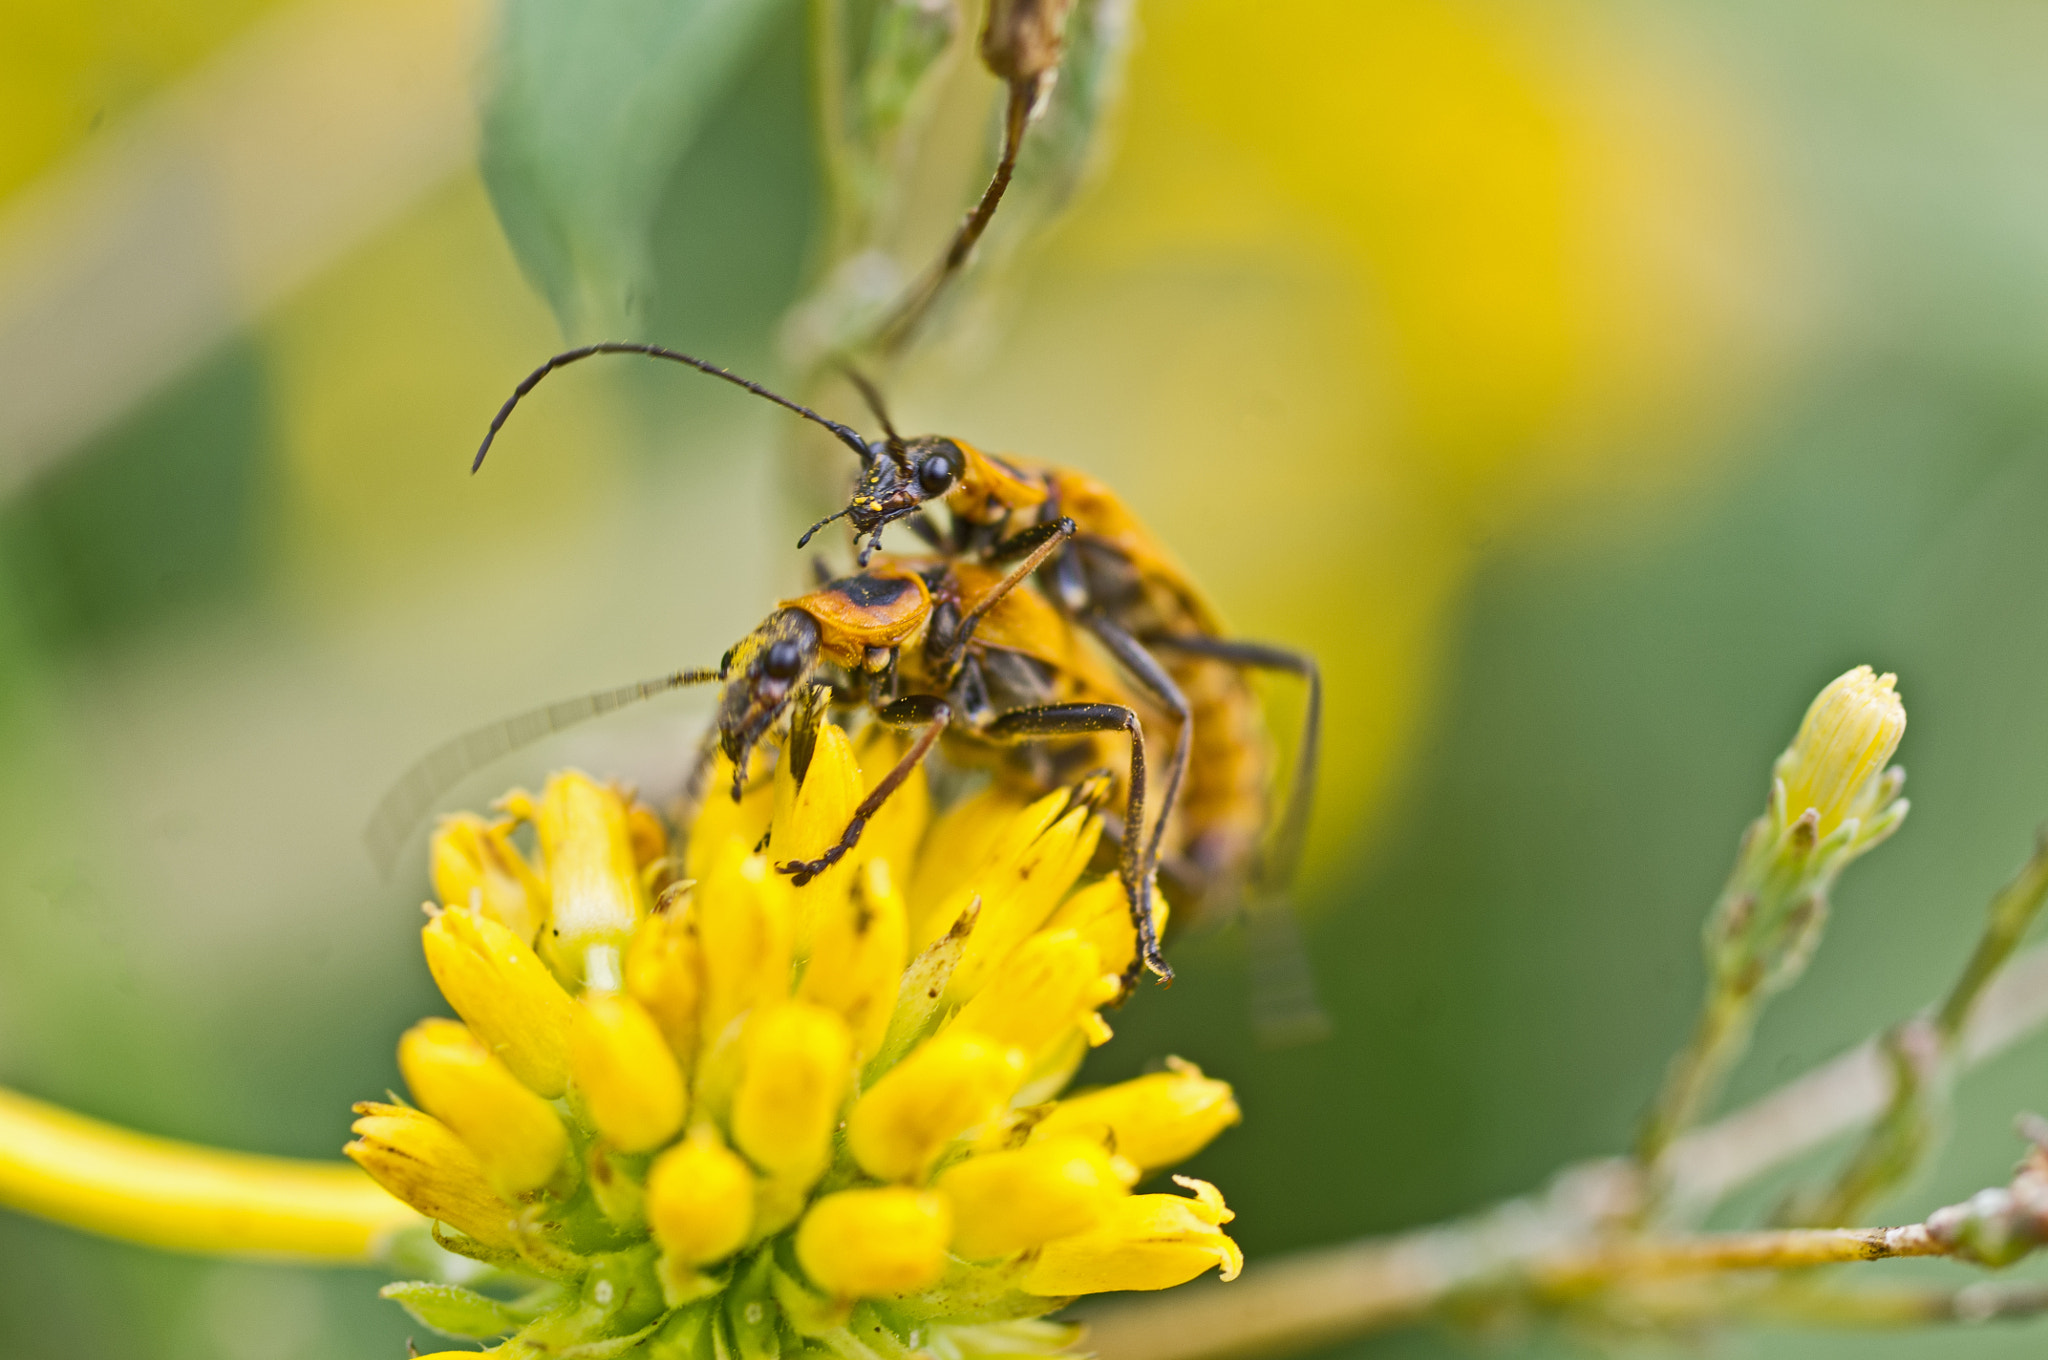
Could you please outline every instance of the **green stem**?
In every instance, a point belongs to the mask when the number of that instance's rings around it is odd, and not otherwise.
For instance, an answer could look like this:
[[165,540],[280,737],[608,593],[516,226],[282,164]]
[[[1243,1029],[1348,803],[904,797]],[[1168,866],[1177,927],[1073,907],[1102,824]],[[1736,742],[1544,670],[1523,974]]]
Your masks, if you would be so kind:
[[1635,1151],[1637,1162],[1654,1175],[1672,1142],[1695,1123],[1719,1089],[1726,1074],[1747,1047],[1758,1002],[1755,991],[1717,979],[1690,1041],[1672,1060],[1665,1081],[1639,1135]]

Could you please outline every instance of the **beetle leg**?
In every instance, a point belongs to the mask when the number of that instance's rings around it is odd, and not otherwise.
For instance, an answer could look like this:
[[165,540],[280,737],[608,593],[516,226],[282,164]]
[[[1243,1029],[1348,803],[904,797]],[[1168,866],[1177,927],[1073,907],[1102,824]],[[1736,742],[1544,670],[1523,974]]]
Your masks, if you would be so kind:
[[1130,984],[1141,969],[1149,969],[1164,983],[1170,983],[1174,974],[1161,955],[1151,899],[1150,868],[1140,844],[1144,822],[1146,787],[1146,763],[1143,730],[1135,712],[1125,706],[1105,703],[1066,702],[1015,710],[1002,714],[976,734],[986,740],[1004,744],[1113,731],[1127,732],[1131,742],[1131,762],[1120,871],[1138,944],[1137,954],[1126,982]]
[[1286,804],[1274,833],[1252,865],[1246,924],[1253,971],[1254,1026],[1265,1044],[1278,1047],[1326,1037],[1331,1024],[1317,1001],[1313,975],[1295,918],[1281,899],[1297,869],[1316,784],[1320,750],[1321,684],[1318,666],[1310,656],[1267,645],[1198,635],[1149,636],[1145,644],[1152,650],[1204,657],[1247,668],[1277,670],[1300,676],[1307,683],[1307,700],[1294,775]]
[[978,624],[997,603],[1024,582],[1064,543],[1071,539],[1076,530],[1072,519],[1062,519],[1026,532],[1009,541],[1032,540],[1022,560],[969,610],[962,615],[943,659],[937,669],[939,676],[949,677],[957,670]]
[[1145,849],[1144,871],[1149,875],[1157,872],[1168,818],[1173,811],[1191,754],[1193,727],[1189,705],[1176,682],[1154,656],[1128,632],[1102,614],[1092,611],[1081,616],[1079,622],[1097,637],[1135,683],[1162,706],[1178,726],[1174,749],[1164,775],[1153,828]]
[[893,727],[923,726],[922,731],[892,769],[856,808],[838,841],[817,859],[776,865],[778,871],[792,876],[795,886],[803,886],[854,850],[869,821],[932,749],[951,719],[951,709],[945,700],[929,695],[915,695],[899,700],[876,712],[876,720]]
[[1322,692],[1319,668],[1314,659],[1306,654],[1264,644],[1198,635],[1151,635],[1142,640],[1145,648],[1213,659],[1251,669],[1277,670],[1301,677],[1307,684],[1307,699],[1293,777],[1286,804],[1269,847],[1254,869],[1255,883],[1280,890],[1290,884],[1298,864],[1312,806],[1319,765]]

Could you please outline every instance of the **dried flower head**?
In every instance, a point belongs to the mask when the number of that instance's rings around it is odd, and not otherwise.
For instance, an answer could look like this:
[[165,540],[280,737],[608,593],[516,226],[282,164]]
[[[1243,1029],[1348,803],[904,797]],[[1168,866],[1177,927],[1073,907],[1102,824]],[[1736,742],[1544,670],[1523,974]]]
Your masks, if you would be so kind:
[[[522,1282],[509,1298],[436,1282],[387,1289],[425,1324],[458,1336],[513,1334],[502,1353],[694,1357],[926,1351],[937,1357],[1058,1349],[1073,1330],[1039,1320],[1077,1294],[1175,1286],[1215,1266],[1231,1279],[1241,1264],[1222,1197],[1204,1182],[1182,1181],[1189,1194],[1132,1194],[1137,1180],[1198,1150],[1239,1117],[1229,1087],[1186,1064],[1064,1101],[1055,1100],[1089,1049],[1110,1037],[1103,1015],[1136,948],[1114,879],[1081,884],[1099,838],[1100,779],[1029,802],[990,792],[932,822],[922,788],[891,804],[909,811],[872,826],[856,855],[800,888],[771,867],[795,847],[829,843],[868,787],[852,741],[826,725],[800,778],[784,760],[769,791],[735,803],[718,797],[695,819],[687,850],[672,853],[658,818],[625,793],[572,773],[506,800],[509,820],[450,819],[435,842],[436,884],[452,899],[431,907],[424,937],[432,972],[461,1020],[425,1020],[401,1041],[401,1063],[419,1108],[365,1104],[349,1153],[390,1191],[433,1220],[441,1244]],[[888,768],[888,738],[868,738],[869,767]],[[520,823],[534,826],[531,857],[513,839]]]

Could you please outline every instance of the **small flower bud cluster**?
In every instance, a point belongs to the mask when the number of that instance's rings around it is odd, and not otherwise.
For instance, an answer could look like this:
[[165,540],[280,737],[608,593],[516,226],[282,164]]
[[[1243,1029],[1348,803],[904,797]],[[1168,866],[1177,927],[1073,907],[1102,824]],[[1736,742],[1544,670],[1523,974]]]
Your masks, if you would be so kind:
[[773,867],[830,846],[896,748],[885,731],[854,741],[823,725],[800,779],[786,761],[738,802],[714,797],[675,852],[657,816],[621,792],[571,772],[505,800],[503,819],[450,818],[431,851],[436,893],[422,937],[430,971],[459,1019],[425,1019],[400,1040],[399,1063],[415,1106],[364,1103],[348,1153],[385,1187],[433,1221],[441,1244],[526,1283],[512,1298],[426,1281],[387,1290],[428,1326],[466,1337],[515,1332],[504,1353],[678,1357],[779,1356],[812,1347],[849,1356],[880,1345],[947,1356],[1056,1349],[1072,1331],[1036,1320],[1078,1294],[1175,1286],[1215,1266],[1231,1279],[1242,1264],[1222,1197],[1207,1183],[1180,1178],[1183,1193],[1132,1193],[1140,1179],[1192,1155],[1239,1117],[1230,1088],[1187,1065],[1057,1101],[1087,1050],[1110,1037],[1103,1015],[1136,951],[1117,880],[1082,881],[1099,842],[1099,778],[1028,803],[991,790],[932,818],[920,775],[871,822],[855,854],[800,888]]

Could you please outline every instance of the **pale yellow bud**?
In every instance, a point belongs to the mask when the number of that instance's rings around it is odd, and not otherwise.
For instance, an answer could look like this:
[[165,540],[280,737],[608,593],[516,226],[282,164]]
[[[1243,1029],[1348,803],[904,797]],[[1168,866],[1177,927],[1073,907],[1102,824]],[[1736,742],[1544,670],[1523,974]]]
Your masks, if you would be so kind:
[[547,883],[533,871],[509,837],[506,825],[489,823],[474,814],[464,813],[444,819],[435,831],[430,848],[431,877],[437,897],[448,908],[474,907],[483,915],[500,923],[530,945],[548,915]]
[[450,1129],[426,1113],[401,1106],[364,1101],[353,1108],[359,1116],[351,1128],[358,1137],[343,1150],[391,1194],[429,1218],[444,1223],[487,1246],[509,1251],[517,1245],[516,1209],[497,1194],[477,1157]]
[[1907,721],[1903,705],[1894,688],[1896,675],[1877,676],[1867,664],[1847,672],[1824,688],[1809,708],[1792,743],[1776,763],[1774,772],[1785,788],[1785,820],[1796,821],[1809,807],[1818,813],[1817,837],[1824,839],[1850,815],[1867,816],[1869,797],[1900,741]]
[[1060,1101],[1033,1129],[1033,1140],[1109,1135],[1117,1153],[1147,1172],[1176,1164],[1200,1150],[1226,1128],[1239,1122],[1240,1113],[1229,1084],[1205,1077],[1195,1065],[1169,1059],[1170,1069]]
[[1069,1296],[1110,1291],[1159,1290],[1185,1283],[1212,1267],[1221,1267],[1221,1280],[1233,1280],[1242,1268],[1242,1251],[1219,1227],[1234,1217],[1215,1188],[1205,1182],[1177,1176],[1176,1182],[1194,1191],[1194,1198],[1163,1194],[1130,1196],[1111,1205],[1091,1230],[1047,1243],[1025,1272],[1019,1286],[1026,1292],[1047,1296]]
[[567,1084],[567,1036],[575,1005],[531,949],[506,927],[465,910],[450,909],[434,914],[422,930],[423,948],[431,974],[446,999],[472,1030],[529,1088],[545,1098],[559,1097]]
[[824,1197],[811,1206],[795,1234],[797,1259],[814,1286],[839,1298],[881,1297],[920,1289],[935,1283],[944,1273],[952,1227],[949,1205],[941,1195],[902,1188],[844,1190]]
[[984,988],[963,1007],[952,1023],[1022,1050],[1033,1060],[1119,994],[1119,978],[1103,970],[1094,946],[1072,930],[1043,932],[1028,939]]
[[1063,1138],[1037,1141],[1023,1148],[969,1158],[946,1169],[935,1184],[954,1210],[953,1250],[965,1258],[981,1260],[1003,1257],[1093,1228],[1114,1203],[1124,1198],[1138,1174],[1136,1167],[1106,1151],[1098,1141],[1085,1138]]
[[416,1100],[429,1113],[448,1126],[477,1157],[496,1187],[512,1197],[544,1186],[552,1177],[569,1151],[567,1135],[553,1107],[531,1091],[461,1023],[443,1019],[427,1019],[414,1026],[401,1039],[398,1051],[399,1066]]
[[615,993],[587,993],[583,998],[570,1033],[570,1070],[593,1124],[615,1148],[628,1153],[650,1151],[671,1139],[682,1125],[687,1103],[682,1075],[656,1023],[637,1002]]
[[786,999],[790,988],[792,960],[790,888],[787,877],[776,872],[765,857],[748,853],[745,848],[731,841],[694,890],[693,901],[705,988],[702,1009],[702,1043],[708,1048],[718,1042],[732,1021],[759,1006]]
[[1015,817],[990,854],[987,869],[957,890],[939,912],[956,919],[976,894],[981,898],[980,916],[948,988],[954,998],[970,998],[1007,960],[1023,940],[1039,929],[1091,859],[1102,830],[1099,819],[1087,803],[1077,803],[1069,790],[1060,790],[1039,800]]
[[819,923],[798,996],[841,1015],[853,1033],[856,1051],[866,1057],[879,1049],[895,1008],[907,953],[905,909],[887,861],[876,859],[862,865],[853,892],[832,906]]
[[542,938],[542,951],[563,977],[596,988],[615,991],[621,984],[621,952],[650,905],[635,853],[625,800],[614,790],[572,770],[551,776],[538,802],[523,794],[509,795],[504,804],[512,814],[533,823],[549,881],[550,917]]
[[801,1002],[787,1002],[756,1014],[748,1025],[746,1066],[733,1102],[730,1122],[734,1141],[756,1165],[779,1180],[807,1187],[823,1173],[830,1161],[834,1131],[851,1074],[852,1042],[845,1023],[834,1012]]
[[695,1060],[700,1042],[700,1011],[703,989],[701,956],[689,899],[686,895],[647,920],[628,945],[625,962],[626,991],[654,1017],[678,1062],[687,1072]]
[[847,1123],[848,1149],[862,1168],[883,1181],[920,1178],[952,1140],[998,1114],[1023,1077],[1026,1062],[1022,1051],[954,1026],[922,1045],[860,1097]]
[[647,1182],[646,1212],[652,1233],[664,1252],[686,1267],[696,1267],[724,1259],[745,1244],[753,1223],[754,1176],[744,1161],[722,1144],[712,1126],[700,1125],[684,1140],[660,1154],[652,1163]]
[[[1103,972],[1123,976],[1136,958],[1136,932],[1131,922],[1128,896],[1120,879],[1111,876],[1075,891],[1052,915],[1045,926],[1048,931],[1071,929],[1095,946]],[[1163,934],[1169,918],[1168,902],[1156,883],[1150,900],[1157,929]]]

